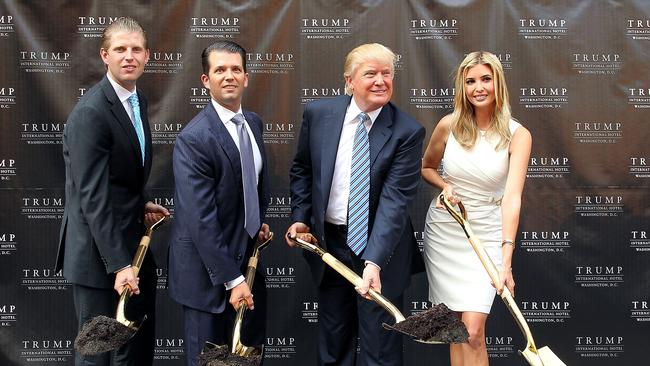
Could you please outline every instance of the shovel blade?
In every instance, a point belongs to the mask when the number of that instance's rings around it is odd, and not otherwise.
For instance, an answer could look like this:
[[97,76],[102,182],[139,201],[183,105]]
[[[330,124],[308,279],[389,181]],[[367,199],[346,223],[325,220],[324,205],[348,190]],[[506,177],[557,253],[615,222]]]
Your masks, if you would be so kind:
[[551,351],[549,347],[544,347],[537,349],[537,353],[530,349],[526,349],[520,353],[531,366],[566,366],[566,364],[561,360]]
[[419,338],[417,335],[409,333],[386,323],[382,323],[382,325],[384,329],[394,331],[404,335],[408,336],[413,340],[420,343],[431,344],[445,344],[445,342],[442,342],[434,340],[427,340]]

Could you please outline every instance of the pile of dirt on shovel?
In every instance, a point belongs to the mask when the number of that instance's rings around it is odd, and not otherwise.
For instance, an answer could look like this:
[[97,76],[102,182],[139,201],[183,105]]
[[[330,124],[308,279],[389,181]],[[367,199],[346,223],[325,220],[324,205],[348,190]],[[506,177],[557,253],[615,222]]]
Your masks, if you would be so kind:
[[245,357],[230,353],[229,347],[226,345],[205,351],[199,355],[199,366],[258,366],[261,361],[261,355],[253,355]]
[[426,341],[434,341],[446,343],[466,343],[469,335],[465,326],[455,313],[450,310],[445,304],[438,304],[429,309],[409,317],[405,320],[394,325],[393,328],[404,333],[407,333],[418,339]]
[[104,316],[97,316],[86,322],[77,336],[74,343],[75,349],[82,354],[87,355],[94,355],[116,349],[120,347],[124,344],[135,334],[136,330],[130,328],[122,324],[115,319]]

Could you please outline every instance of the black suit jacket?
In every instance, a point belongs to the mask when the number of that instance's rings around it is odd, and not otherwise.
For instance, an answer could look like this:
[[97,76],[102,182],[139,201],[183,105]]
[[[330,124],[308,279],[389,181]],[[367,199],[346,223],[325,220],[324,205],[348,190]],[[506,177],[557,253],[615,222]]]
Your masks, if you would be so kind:
[[[65,210],[61,228],[56,265],[56,271],[62,268],[64,277],[73,283],[98,288],[112,288],[114,284],[114,272],[130,264],[144,231],[143,216],[146,199],[144,189],[151,167],[151,136],[147,115],[147,101],[138,91],[145,138],[145,162],[143,167],[138,139],[129,116],[106,76],[101,81],[88,90],[69,115],[63,136],[63,153],[66,171],[65,196]],[[150,254],[147,263],[152,258]]]
[[[251,253],[253,241],[244,229],[245,213],[240,155],[237,146],[212,105],[208,103],[205,108],[190,121],[177,138],[173,155],[173,162],[175,185],[175,217],[169,251],[169,265],[168,282],[170,296],[180,304],[206,312],[221,313],[226,305],[226,292],[224,283],[235,279],[242,274],[241,266]],[[244,110],[243,114],[254,136],[262,158],[263,168],[258,180],[258,194],[260,206],[260,222],[263,222],[269,198],[268,191],[268,166],[262,138],[263,123],[257,114]]]
[[[415,120],[395,107],[391,102],[383,107],[369,133],[370,155],[370,176],[369,233],[367,246],[361,257],[381,266],[382,287],[401,293],[409,283],[411,274],[423,270],[422,259],[418,249],[408,211],[409,206],[413,200],[419,183],[423,140],[426,130]],[[331,188],[338,145],[347,108],[351,100],[351,96],[341,96],[335,98],[313,102],[306,105],[304,112],[298,147],[290,172],[290,183],[292,202],[292,220],[306,223],[326,250],[327,244],[324,235],[325,216]],[[316,283],[320,285],[324,267],[322,261],[313,254],[305,252],[305,257],[311,265]]]

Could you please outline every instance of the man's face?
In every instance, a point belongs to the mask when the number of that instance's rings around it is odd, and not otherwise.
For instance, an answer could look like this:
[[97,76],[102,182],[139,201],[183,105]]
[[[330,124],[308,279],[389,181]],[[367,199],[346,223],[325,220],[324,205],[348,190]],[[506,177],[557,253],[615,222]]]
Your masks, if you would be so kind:
[[100,49],[100,55],[104,63],[107,65],[109,73],[116,82],[126,89],[133,91],[137,80],[144,71],[144,65],[148,62],[149,56],[149,50],[145,48],[145,41],[143,35],[139,32],[116,31],[110,37],[110,44],[108,49]]
[[244,90],[247,86],[248,82],[248,74],[244,71],[243,62],[240,53],[232,53],[224,51],[214,51],[209,54],[209,69],[208,74],[202,74],[201,79],[205,88],[210,90],[211,97],[224,107],[234,112],[239,111]]
[[362,111],[367,112],[378,109],[388,103],[392,96],[393,71],[390,64],[386,64],[378,61],[367,61],[358,65],[351,76],[348,76],[346,81],[350,89],[352,89],[354,99],[356,103]]

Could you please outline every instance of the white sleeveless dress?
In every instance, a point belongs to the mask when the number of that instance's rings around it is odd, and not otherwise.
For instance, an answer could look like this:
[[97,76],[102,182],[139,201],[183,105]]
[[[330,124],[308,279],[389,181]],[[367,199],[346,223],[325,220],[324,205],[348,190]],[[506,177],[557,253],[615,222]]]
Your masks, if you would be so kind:
[[[427,212],[424,233],[424,256],[429,286],[429,300],[435,304],[444,303],[452,310],[461,312],[466,311],[489,313],[496,293],[486,272],[470,244],[461,227],[444,208],[436,208],[436,201],[434,197]],[[502,219],[500,203],[504,192],[509,166],[508,146],[498,151],[494,149],[499,139],[482,135],[471,150],[465,150],[450,132],[446,145],[442,162],[444,178],[453,188],[456,195],[460,197],[467,211],[470,225],[476,236],[480,239],[494,263],[499,268],[502,262],[501,244],[502,238]],[[509,125],[512,134],[521,125],[512,119]]]

